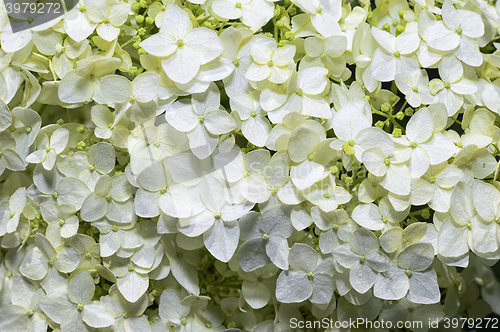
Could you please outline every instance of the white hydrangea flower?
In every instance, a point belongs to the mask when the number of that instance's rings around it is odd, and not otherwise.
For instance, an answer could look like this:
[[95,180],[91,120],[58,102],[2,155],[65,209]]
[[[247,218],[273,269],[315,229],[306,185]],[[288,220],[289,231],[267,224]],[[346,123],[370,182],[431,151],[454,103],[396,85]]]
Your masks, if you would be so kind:
[[458,59],[471,66],[480,66],[483,61],[482,56],[478,49],[477,41],[475,39],[481,37],[484,33],[484,24],[480,17],[477,13],[467,10],[457,10],[449,0],[444,2],[442,9],[442,20],[435,22],[429,29],[427,43],[430,47],[443,51],[450,51],[456,49],[454,53]]
[[12,304],[4,308],[0,311],[0,330],[8,332],[18,332],[22,331],[45,332],[47,329],[47,320],[45,315],[41,310],[39,305],[40,301],[45,295],[43,289],[39,288],[18,274],[14,279],[13,287],[16,289],[11,295],[11,300]]
[[61,325],[61,331],[71,331],[76,328],[83,331],[89,331],[93,328],[101,328],[111,326],[116,320],[106,310],[104,306],[98,301],[92,301],[95,290],[95,286],[94,281],[87,269],[82,269],[69,281],[68,286],[49,293],[40,302],[40,307],[46,315],[56,323]]
[[261,0],[248,0],[241,2],[237,0],[214,0],[211,4],[211,8],[214,14],[224,19],[240,19],[243,24],[255,31],[262,27],[263,25],[273,17],[273,9],[272,5],[265,1]]
[[248,80],[258,82],[266,80],[272,83],[279,84],[286,82],[292,73],[293,64],[294,64],[293,60],[296,50],[295,46],[291,45],[286,45],[282,47],[277,47],[276,42],[272,39],[266,43],[259,40],[252,44],[251,51],[253,62],[248,69],[245,76]]
[[389,300],[397,300],[402,298],[406,295],[407,299],[415,303],[430,304],[439,302],[440,295],[435,271],[430,267],[434,256],[434,250],[431,244],[423,243],[416,243],[407,247],[400,252],[397,257],[397,265],[385,272],[377,275],[374,287],[374,295],[379,298]]
[[280,302],[289,303],[297,303],[308,299],[313,303],[322,304],[329,303],[333,294],[334,284],[334,280],[332,276],[334,272],[333,257],[321,257],[316,251],[306,244],[297,243],[290,249],[289,261],[290,267],[287,271],[283,271],[278,278],[276,286],[276,297]]
[[69,131],[63,128],[59,128],[54,131],[49,138],[45,134],[37,144],[38,150],[32,153],[26,157],[26,161],[30,163],[41,163],[45,169],[50,170],[53,168],[56,161],[57,155],[61,153],[66,148],[69,138]]
[[166,8],[161,25],[160,32],[144,40],[140,45],[145,50],[152,55],[165,58],[162,62],[162,66],[169,78],[178,83],[185,84],[192,80],[197,74],[201,66],[215,59],[222,53],[223,47],[219,38],[215,32],[205,28],[194,28],[187,13],[175,5],[168,4]]
[[341,2],[337,0],[315,0],[311,1],[303,0],[294,0],[293,3],[310,15],[310,21],[314,27],[323,37],[327,38],[333,35],[338,35],[340,28],[338,21],[342,18]]
[[181,132],[187,132],[190,147],[193,153],[200,159],[206,159],[215,149],[219,140],[219,135],[230,132],[236,128],[236,121],[225,111],[220,109],[220,93],[218,88],[215,83],[211,83],[207,91],[199,94],[193,94],[191,100],[184,99],[176,102],[166,111],[165,116],[168,123]]
[[375,79],[382,82],[391,81],[395,79],[396,74],[403,73],[410,75],[419,69],[418,61],[414,53],[417,49],[419,44],[420,38],[417,32],[405,32],[396,37],[387,32],[373,26],[371,31],[374,38],[379,43],[381,47],[375,51],[370,65],[372,74]]
[[355,231],[350,238],[350,242],[337,247],[331,252],[340,265],[350,270],[349,277],[350,283],[355,290],[362,294],[366,293],[374,284],[376,279],[377,273],[388,271],[392,267],[392,263],[387,256],[380,252],[379,242],[376,236],[370,231],[361,227]]
[[239,222],[242,229],[240,234],[241,240],[246,241],[240,248],[238,252],[238,262],[243,270],[247,272],[251,272],[272,262],[278,267],[285,270],[288,269],[288,259],[289,251],[286,239],[291,236],[293,229],[289,218],[290,210],[282,206],[277,206],[265,211],[261,214],[254,212],[247,213]]

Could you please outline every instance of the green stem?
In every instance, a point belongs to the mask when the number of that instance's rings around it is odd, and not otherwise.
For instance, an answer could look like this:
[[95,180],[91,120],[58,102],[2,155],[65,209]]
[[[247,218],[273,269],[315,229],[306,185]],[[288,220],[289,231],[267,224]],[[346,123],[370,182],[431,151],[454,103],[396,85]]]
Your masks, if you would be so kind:
[[293,36],[295,36],[303,30],[311,21],[311,19],[310,19],[296,31],[293,34]]
[[126,46],[134,41],[134,39],[132,38],[128,40],[128,41],[121,45],[120,46],[122,49]]

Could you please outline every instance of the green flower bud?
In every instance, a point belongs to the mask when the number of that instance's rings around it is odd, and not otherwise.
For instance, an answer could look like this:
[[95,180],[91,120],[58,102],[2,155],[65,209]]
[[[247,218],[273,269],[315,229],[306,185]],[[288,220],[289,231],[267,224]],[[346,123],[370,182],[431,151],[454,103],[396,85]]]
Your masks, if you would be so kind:
[[374,125],[377,127],[381,129],[383,129],[385,125],[385,122],[384,121],[380,121],[380,120]]
[[148,17],[145,19],[146,23],[146,24],[150,25],[154,23],[154,18],[150,17]]
[[131,7],[132,11],[137,12],[139,11],[141,7],[139,3],[138,2],[134,2]]
[[144,55],[148,53],[142,48],[141,47],[138,51],[139,56],[140,55]]
[[404,110],[406,111],[404,112],[406,116],[412,116],[414,114],[414,110],[410,107],[408,107]]
[[381,111],[385,113],[389,113],[392,109],[392,106],[388,103],[383,103],[381,107]]
[[402,136],[402,132],[400,128],[395,128],[393,131],[393,136],[397,138]]
[[396,118],[399,120],[402,120],[405,116],[405,114],[401,111],[400,111],[396,114]]
[[77,130],[79,133],[83,133],[85,131],[85,127],[83,125],[79,125],[77,128]]
[[391,25],[389,23],[385,23],[382,28],[382,29],[388,31],[389,33]]
[[280,10],[279,6],[275,6],[277,7],[275,8],[273,14],[274,18],[279,18],[280,14]]
[[390,96],[389,97],[389,101],[392,105],[393,104],[397,101],[398,98],[396,97],[398,96],[392,95]]
[[60,125],[62,125],[66,122],[62,119],[58,119],[60,120],[57,120],[57,124]]
[[142,24],[143,23],[145,19],[143,15],[137,15],[136,14],[135,19],[138,24]]

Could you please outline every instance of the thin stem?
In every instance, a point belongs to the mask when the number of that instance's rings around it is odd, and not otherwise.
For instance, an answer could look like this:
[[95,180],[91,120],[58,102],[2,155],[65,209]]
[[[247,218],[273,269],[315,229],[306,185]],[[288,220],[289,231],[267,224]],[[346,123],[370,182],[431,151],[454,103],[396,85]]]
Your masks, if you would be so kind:
[[293,34],[293,36],[295,36],[303,30],[311,21],[311,19],[310,19],[296,31]]

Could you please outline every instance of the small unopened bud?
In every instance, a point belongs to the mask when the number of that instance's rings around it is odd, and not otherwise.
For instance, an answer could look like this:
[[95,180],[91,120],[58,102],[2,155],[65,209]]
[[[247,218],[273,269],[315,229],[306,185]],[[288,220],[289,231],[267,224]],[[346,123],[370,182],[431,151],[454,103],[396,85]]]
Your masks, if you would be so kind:
[[404,113],[405,113],[406,116],[412,116],[414,112],[414,111],[411,107],[407,107],[409,108],[406,108]]
[[138,24],[142,24],[143,23],[145,19],[143,15],[137,15],[136,14],[135,19]]
[[384,103],[383,105],[382,103],[381,110],[382,112],[387,113],[391,111],[392,107],[389,103]]
[[396,114],[396,118],[399,120],[402,120],[405,116],[405,114],[401,111],[400,111]]

